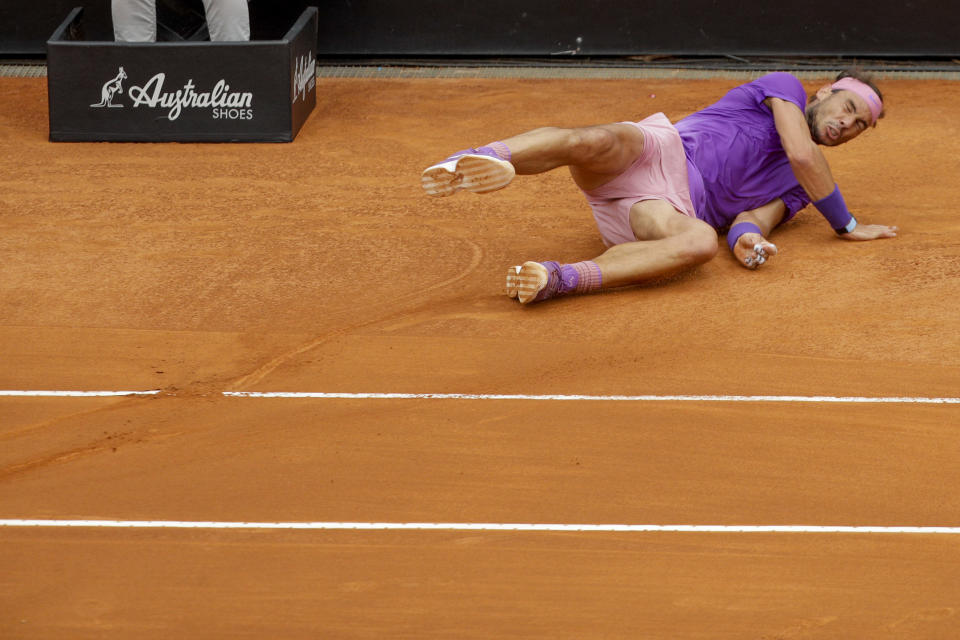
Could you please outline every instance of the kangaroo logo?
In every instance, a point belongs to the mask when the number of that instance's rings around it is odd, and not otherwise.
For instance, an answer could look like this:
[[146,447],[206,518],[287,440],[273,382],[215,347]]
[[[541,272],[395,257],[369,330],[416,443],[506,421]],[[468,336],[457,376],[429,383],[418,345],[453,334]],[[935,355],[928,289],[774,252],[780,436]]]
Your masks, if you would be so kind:
[[121,65],[117,75],[112,79],[103,84],[101,91],[101,102],[89,106],[99,108],[103,107],[114,108],[122,108],[123,104],[113,104],[114,95],[123,93],[122,81],[128,77]]

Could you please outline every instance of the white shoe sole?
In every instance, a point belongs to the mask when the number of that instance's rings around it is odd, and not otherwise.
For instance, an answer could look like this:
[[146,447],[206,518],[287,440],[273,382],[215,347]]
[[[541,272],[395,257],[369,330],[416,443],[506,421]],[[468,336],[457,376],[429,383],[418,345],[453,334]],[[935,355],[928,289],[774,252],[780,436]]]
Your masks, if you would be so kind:
[[547,285],[549,277],[548,271],[542,264],[535,262],[526,262],[521,266],[513,266],[508,269],[506,277],[506,293],[509,297],[518,299],[521,304],[526,304],[532,301],[543,288]]
[[484,155],[466,154],[454,159],[434,165],[423,171],[421,178],[423,188],[429,196],[442,197],[453,195],[457,190],[465,190],[477,193],[485,193],[502,189],[510,183],[515,175],[515,170],[512,164],[503,160]]

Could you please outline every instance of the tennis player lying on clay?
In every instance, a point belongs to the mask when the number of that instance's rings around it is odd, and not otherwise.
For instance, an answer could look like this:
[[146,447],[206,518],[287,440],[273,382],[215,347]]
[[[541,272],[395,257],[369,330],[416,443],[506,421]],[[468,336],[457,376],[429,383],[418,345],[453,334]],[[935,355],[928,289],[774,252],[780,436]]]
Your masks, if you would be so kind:
[[727,243],[736,259],[747,269],[757,269],[778,252],[768,239],[772,230],[812,202],[839,236],[852,241],[896,237],[897,227],[858,223],[847,207],[819,145],[834,146],[846,143],[875,125],[884,114],[882,95],[871,80],[857,71],[844,71],[808,99],[800,80],[787,73],[772,73],[731,90],[720,101],[673,124],[661,112],[643,120],[574,129],[540,128],[484,146],[461,151],[423,171],[422,186],[430,196],[449,196],[460,190],[485,193],[506,187],[516,175],[538,174],[566,165],[590,205],[607,250],[595,259],[565,265],[552,261],[530,261],[507,269],[506,293],[524,304],[556,297],[636,284],[676,273],[711,260],[718,252],[718,234],[726,231]]

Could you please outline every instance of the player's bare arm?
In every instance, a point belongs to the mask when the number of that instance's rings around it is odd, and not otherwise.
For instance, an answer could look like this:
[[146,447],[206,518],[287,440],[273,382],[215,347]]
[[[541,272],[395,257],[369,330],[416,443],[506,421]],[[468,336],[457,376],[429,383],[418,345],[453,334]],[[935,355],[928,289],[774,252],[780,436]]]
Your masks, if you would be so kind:
[[836,184],[825,156],[811,137],[810,131],[805,115],[795,104],[779,98],[771,97],[764,101],[773,113],[775,125],[791,167],[797,180],[811,198],[816,201],[829,196],[835,188]]
[[[776,128],[786,155],[797,180],[818,207],[818,203],[840,195],[827,160],[812,137],[806,115],[794,104],[776,97],[770,97],[764,101],[773,113]],[[854,221],[854,226],[839,236],[848,241],[862,241],[896,237],[899,229],[895,226],[872,224],[858,224]],[[844,142],[855,137],[865,129],[862,120],[854,113],[839,115],[836,119],[836,144]]]

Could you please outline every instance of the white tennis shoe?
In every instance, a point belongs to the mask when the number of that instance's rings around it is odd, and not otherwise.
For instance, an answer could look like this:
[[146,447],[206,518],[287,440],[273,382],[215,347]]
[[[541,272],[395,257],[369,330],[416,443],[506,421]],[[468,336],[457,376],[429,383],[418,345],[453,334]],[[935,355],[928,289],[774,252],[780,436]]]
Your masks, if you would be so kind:
[[526,304],[536,299],[539,293],[547,287],[549,280],[549,272],[543,264],[537,262],[527,261],[522,266],[509,266],[506,277],[506,295],[511,298],[518,299],[521,304]]
[[510,183],[515,175],[515,169],[511,163],[494,156],[478,153],[462,152],[424,170],[421,177],[422,185],[427,194],[436,197],[444,197],[452,195],[460,189],[477,193],[485,193],[502,189]]

